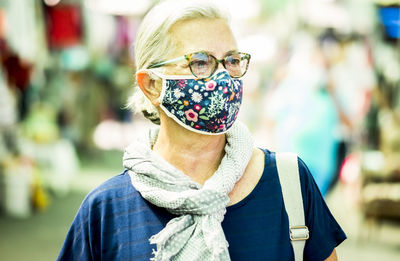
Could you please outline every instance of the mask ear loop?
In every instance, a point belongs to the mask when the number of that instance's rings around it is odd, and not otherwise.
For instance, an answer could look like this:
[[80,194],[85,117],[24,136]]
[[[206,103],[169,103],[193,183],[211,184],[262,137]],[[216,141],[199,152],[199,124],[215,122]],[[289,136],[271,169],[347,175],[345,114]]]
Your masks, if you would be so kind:
[[141,69],[136,72],[136,73],[141,72],[146,72],[151,80],[158,80],[164,78],[164,75],[159,73],[152,69]]
[[171,80],[198,80],[201,78],[196,77],[192,74],[184,75],[167,75],[163,73],[161,73],[157,71],[154,70],[156,69],[144,69],[152,73],[158,77],[162,79]]

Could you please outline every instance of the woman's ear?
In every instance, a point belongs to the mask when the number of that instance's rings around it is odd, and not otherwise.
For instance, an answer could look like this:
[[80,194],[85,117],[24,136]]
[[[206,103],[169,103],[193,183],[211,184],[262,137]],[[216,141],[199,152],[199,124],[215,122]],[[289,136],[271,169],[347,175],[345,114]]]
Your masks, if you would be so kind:
[[160,103],[158,99],[161,94],[161,87],[157,88],[157,87],[154,80],[150,77],[149,72],[145,70],[139,70],[136,74],[136,81],[139,87],[145,95],[151,102],[155,107],[159,107]]

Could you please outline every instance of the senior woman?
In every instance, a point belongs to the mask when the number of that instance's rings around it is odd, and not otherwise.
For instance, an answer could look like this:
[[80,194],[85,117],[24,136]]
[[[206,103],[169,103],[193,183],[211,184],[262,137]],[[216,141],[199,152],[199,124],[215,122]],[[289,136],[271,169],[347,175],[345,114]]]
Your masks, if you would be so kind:
[[[243,87],[241,77],[246,73],[250,60],[250,55],[239,51],[225,14],[209,1],[165,1],[154,7],[146,16],[141,24],[135,44],[136,74],[138,89],[132,100],[134,107],[160,126],[139,138],[126,149],[123,160],[125,171],[107,181],[89,193],[83,202],[72,224],[57,260],[294,260],[295,255],[291,245],[288,220],[275,161],[275,153],[254,148],[251,135],[243,123],[235,122],[241,103]],[[304,248],[304,260],[336,260],[335,247],[347,238],[327,207],[310,173],[302,161],[298,160],[305,221],[310,233]]]

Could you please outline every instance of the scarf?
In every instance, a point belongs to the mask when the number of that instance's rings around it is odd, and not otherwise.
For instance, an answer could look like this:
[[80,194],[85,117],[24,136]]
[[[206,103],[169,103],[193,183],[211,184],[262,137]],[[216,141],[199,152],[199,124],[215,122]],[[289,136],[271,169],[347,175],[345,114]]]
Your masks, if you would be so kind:
[[132,184],[142,197],[156,206],[164,208],[171,213],[179,216],[169,221],[163,230],[150,238],[150,244],[156,244],[157,250],[153,250],[153,261],[176,260],[230,260],[228,246],[221,224],[223,220],[229,200],[228,194],[233,188],[235,184],[241,177],[251,157],[253,149],[253,142],[252,137],[247,127],[240,122],[236,122],[226,134],[225,154],[216,172],[202,185],[193,180],[152,151],[152,147],[157,139],[158,130],[150,131],[148,136],[134,142],[125,149],[123,160],[124,167],[128,169]]

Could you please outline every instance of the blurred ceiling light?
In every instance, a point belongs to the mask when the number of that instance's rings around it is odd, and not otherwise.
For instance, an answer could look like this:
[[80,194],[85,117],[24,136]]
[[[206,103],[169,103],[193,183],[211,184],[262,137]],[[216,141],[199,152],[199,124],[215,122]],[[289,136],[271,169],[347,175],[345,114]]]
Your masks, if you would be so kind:
[[344,30],[348,30],[350,25],[350,15],[346,9],[341,5],[332,2],[313,0],[306,0],[302,6],[301,12],[304,19],[305,20],[312,25],[319,27],[332,27],[338,29]]
[[85,0],[85,6],[90,9],[101,12],[109,14],[118,15],[127,15],[132,16],[141,15],[145,13],[149,9],[153,2],[153,0],[111,0],[113,1],[107,0]]
[[61,0],[44,0],[44,3],[49,6],[54,6],[58,4]]

